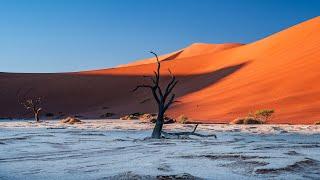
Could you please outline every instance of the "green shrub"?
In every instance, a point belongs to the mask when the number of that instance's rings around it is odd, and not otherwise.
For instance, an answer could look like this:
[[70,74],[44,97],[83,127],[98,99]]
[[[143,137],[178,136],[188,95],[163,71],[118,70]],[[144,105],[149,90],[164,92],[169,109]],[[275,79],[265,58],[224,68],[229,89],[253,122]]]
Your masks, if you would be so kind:
[[265,121],[262,120],[257,118],[251,117],[247,117],[244,119],[244,123],[242,124],[265,124]]
[[262,120],[254,117],[246,117],[242,118],[238,118],[230,122],[230,124],[262,124],[266,123]]
[[269,120],[275,111],[272,109],[261,109],[263,110],[259,110],[255,112],[255,117],[258,119],[263,119],[265,121]]

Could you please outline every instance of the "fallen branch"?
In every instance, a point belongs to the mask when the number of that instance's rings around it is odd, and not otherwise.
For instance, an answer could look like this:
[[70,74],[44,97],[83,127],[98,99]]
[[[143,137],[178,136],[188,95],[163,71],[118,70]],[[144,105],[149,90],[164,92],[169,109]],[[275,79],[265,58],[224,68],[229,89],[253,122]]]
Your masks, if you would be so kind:
[[192,136],[205,137],[212,137],[216,138],[218,137],[214,134],[205,135],[201,134],[195,132],[199,124],[196,124],[196,125],[192,132],[182,132],[170,133],[162,131],[162,134],[164,138],[169,138],[167,139],[173,138],[177,138],[179,139],[188,137],[192,135]]

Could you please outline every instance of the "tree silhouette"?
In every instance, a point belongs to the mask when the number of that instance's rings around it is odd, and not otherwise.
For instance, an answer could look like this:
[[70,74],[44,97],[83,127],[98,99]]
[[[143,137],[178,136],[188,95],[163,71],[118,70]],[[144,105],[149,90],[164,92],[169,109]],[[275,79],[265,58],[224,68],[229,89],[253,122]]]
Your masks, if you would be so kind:
[[161,134],[164,122],[164,115],[165,113],[172,104],[173,103],[175,98],[175,94],[173,93],[172,92],[178,82],[175,77],[170,70],[169,68],[168,70],[170,74],[171,78],[171,79],[164,89],[160,87],[160,73],[161,65],[157,54],[153,52],[149,52],[151,53],[156,57],[157,65],[156,71],[154,71],[154,76],[150,77],[151,81],[151,84],[145,84],[139,85],[132,91],[134,92],[141,88],[146,88],[150,89],[158,107],[158,111],[156,123],[152,133],[151,137],[157,139],[161,138]]
[[29,89],[23,96],[24,97],[20,97],[19,92],[18,90],[18,98],[19,102],[25,109],[30,110],[33,112],[34,116],[36,122],[40,122],[39,116],[40,114],[41,109],[42,111],[41,104],[41,98],[37,96],[31,96],[27,97],[28,93],[33,89]]

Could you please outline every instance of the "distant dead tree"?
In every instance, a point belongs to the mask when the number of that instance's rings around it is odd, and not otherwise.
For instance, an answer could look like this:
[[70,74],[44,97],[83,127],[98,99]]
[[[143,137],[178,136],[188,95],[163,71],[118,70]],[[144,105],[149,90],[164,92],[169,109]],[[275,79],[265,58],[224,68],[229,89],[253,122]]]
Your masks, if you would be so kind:
[[161,134],[164,122],[164,115],[167,110],[174,101],[175,97],[175,94],[173,93],[172,92],[174,88],[177,84],[178,82],[175,77],[169,69],[168,70],[170,74],[171,78],[165,89],[162,89],[159,84],[160,84],[160,71],[161,65],[157,54],[153,52],[149,52],[152,53],[156,58],[157,64],[157,68],[154,72],[154,76],[150,77],[152,82],[151,85],[144,84],[140,85],[138,85],[134,90],[133,88],[133,92],[137,91],[140,88],[147,88],[151,90],[153,97],[154,98],[156,102],[158,107],[158,111],[156,123],[152,133],[152,138],[160,139],[161,138]]
[[39,116],[42,109],[41,106],[41,98],[37,96],[31,96],[27,97],[27,96],[32,89],[29,89],[21,98],[19,94],[20,89],[18,92],[18,100],[21,105],[23,105],[24,108],[33,112],[34,116],[36,122],[40,122]]

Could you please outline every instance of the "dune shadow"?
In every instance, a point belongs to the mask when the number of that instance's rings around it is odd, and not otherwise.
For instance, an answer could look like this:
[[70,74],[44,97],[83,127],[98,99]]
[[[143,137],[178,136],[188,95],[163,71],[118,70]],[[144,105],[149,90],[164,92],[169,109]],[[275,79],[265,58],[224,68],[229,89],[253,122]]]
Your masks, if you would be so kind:
[[[27,74],[19,73],[8,73],[0,75],[0,89],[5,88],[9,90],[5,95],[0,95],[4,105],[0,110],[0,117],[6,117],[23,118],[25,111],[18,102],[16,94],[21,87],[32,88],[36,91],[32,92],[44,98],[43,107],[51,112],[58,112],[61,114],[74,114],[91,111],[96,109],[106,107],[110,107],[109,111],[116,111],[123,108],[122,112],[116,112],[117,117],[127,113],[138,112],[154,112],[155,107],[153,101],[147,101],[141,105],[140,102],[147,98],[153,99],[148,91],[140,91],[136,93],[131,92],[132,89],[143,82],[148,82],[142,75],[138,75],[90,74],[60,73]],[[179,81],[175,91],[177,97],[198,91],[209,86],[211,86],[234,73],[245,66],[248,62],[226,67],[208,73],[188,75],[177,75],[176,77]],[[165,75],[161,77],[163,87],[169,80],[171,76]],[[178,56],[181,52],[172,56]]]
[[173,55],[170,56],[162,60],[163,61],[173,60],[174,59],[178,57],[184,50],[182,50],[178,52],[173,54]]

